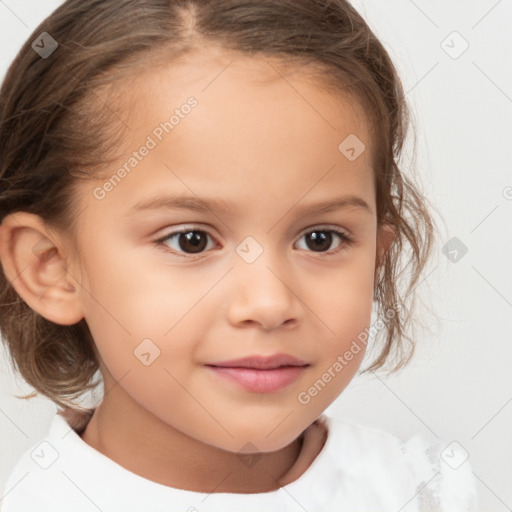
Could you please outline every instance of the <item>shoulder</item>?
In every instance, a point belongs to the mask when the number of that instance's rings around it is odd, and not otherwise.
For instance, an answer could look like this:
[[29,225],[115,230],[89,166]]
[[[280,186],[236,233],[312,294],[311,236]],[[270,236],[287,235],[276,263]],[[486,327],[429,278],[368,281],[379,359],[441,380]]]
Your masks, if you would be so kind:
[[[2,512],[19,512],[27,510],[34,512],[52,511],[57,512],[66,508],[66,497],[71,494],[75,500],[77,491],[67,474],[70,464],[74,465],[79,453],[76,432],[72,429],[64,416],[57,413],[53,418],[46,435],[23,452],[9,474],[5,484],[0,502],[0,508]],[[61,502],[63,508],[59,508]],[[60,496],[62,500],[56,498]]]
[[455,512],[471,512],[477,510],[478,500],[476,489],[476,483],[468,453],[461,444],[456,441],[440,441],[430,444],[418,435],[403,444],[404,453],[408,466],[424,488],[418,495],[423,508],[419,510],[437,510]]
[[411,504],[411,510],[428,511],[470,512],[476,510],[477,505],[476,484],[467,452],[459,443],[438,441],[432,444],[419,434],[404,441],[391,433],[380,429],[351,422],[338,420],[330,417],[327,420],[332,441],[329,447],[338,465],[342,466],[343,474],[351,476],[354,482],[371,480],[373,489],[384,494],[390,492],[395,494],[397,501],[407,499],[415,503],[416,507]]

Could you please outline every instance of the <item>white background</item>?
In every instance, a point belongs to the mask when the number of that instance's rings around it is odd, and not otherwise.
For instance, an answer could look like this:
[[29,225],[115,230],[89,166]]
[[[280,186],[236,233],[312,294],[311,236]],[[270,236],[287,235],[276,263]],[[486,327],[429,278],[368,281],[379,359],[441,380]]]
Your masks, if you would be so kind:
[[[512,508],[512,383],[510,368],[512,360],[512,270],[512,187],[512,122],[512,0],[478,0],[358,0],[353,2],[390,53],[398,68],[413,111],[417,134],[417,159],[426,195],[436,206],[441,229],[435,256],[419,289],[437,317],[424,317],[432,329],[419,335],[417,355],[405,370],[392,376],[381,374],[357,377],[327,412],[335,416],[388,430],[405,440],[420,431],[430,441],[446,443],[456,440],[467,451],[477,480],[483,512],[503,512]],[[56,409],[52,403],[40,396],[28,402],[14,398],[12,394],[30,391],[11,371],[3,353],[0,359],[0,490],[17,457],[44,435]],[[62,2],[54,0],[0,0],[0,68],[1,78],[23,43],[42,20]],[[456,263],[449,261],[440,248],[455,235],[469,248],[467,254]],[[457,58],[451,58],[463,45],[455,30],[469,43],[469,48]]]

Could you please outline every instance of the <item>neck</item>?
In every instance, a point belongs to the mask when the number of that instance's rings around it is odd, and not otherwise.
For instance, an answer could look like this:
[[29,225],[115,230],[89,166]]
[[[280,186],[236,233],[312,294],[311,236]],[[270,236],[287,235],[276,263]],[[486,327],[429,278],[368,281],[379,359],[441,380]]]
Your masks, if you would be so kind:
[[302,435],[287,446],[275,452],[259,454],[257,464],[250,464],[250,456],[245,456],[246,464],[241,463],[241,454],[229,452],[199,441],[163,422],[138,404],[119,385],[111,388],[101,404],[97,407],[81,436],[84,442],[133,473],[166,486],[198,492],[258,493],[274,490],[296,479],[304,472],[323,446],[323,441],[311,451],[308,462],[301,457],[303,468],[293,467],[302,449]]

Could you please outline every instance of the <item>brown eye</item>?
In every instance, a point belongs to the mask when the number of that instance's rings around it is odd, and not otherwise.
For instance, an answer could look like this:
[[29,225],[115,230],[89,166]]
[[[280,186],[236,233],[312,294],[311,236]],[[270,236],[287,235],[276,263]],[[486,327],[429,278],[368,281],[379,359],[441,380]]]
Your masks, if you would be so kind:
[[186,233],[180,233],[178,236],[180,250],[181,249],[186,252],[196,253],[201,252],[205,248],[207,244],[207,240],[204,233],[196,231],[191,231]]
[[[208,239],[214,240],[212,236],[204,230],[188,228],[173,232],[159,239],[154,242],[157,246],[161,247],[166,251],[184,257],[200,254],[206,252],[208,248],[213,248],[208,245]],[[347,248],[353,243],[352,238],[342,231],[331,228],[318,228],[305,233],[300,237],[306,241],[304,250],[326,256],[335,254]],[[338,242],[334,249],[330,249],[337,238]]]
[[172,252],[190,254],[198,254],[204,251],[208,244],[208,238],[210,235],[204,231],[190,229],[172,233],[158,240],[157,243],[167,246]]
[[[305,245],[307,250],[311,252],[333,254],[342,250],[352,243],[352,239],[348,235],[341,231],[335,229],[319,228],[320,229],[311,230],[304,234],[301,238],[305,239],[306,241]],[[333,243],[333,242],[337,237],[339,240],[338,245],[333,249],[329,250]]]
[[328,250],[332,243],[333,236],[330,232],[324,231],[314,231],[306,235],[306,244],[310,250],[324,252],[322,251]]

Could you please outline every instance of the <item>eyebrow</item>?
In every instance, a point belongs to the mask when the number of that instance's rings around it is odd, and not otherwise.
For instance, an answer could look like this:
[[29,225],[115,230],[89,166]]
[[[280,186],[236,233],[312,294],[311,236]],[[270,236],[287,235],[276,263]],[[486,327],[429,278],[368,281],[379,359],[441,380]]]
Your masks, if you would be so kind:
[[[177,196],[160,195],[143,200],[137,203],[128,210],[128,214],[133,214],[145,210],[168,209],[176,210],[183,209],[200,212],[206,212],[211,211],[218,214],[223,214],[228,216],[232,216],[233,212],[228,204],[222,200],[214,198],[202,198],[191,196]],[[373,213],[372,209],[365,200],[360,197],[352,195],[346,195],[326,201],[294,207],[292,207],[296,215],[301,216],[320,214],[338,209],[347,208],[355,208],[369,213]]]

